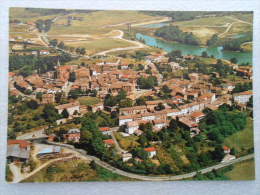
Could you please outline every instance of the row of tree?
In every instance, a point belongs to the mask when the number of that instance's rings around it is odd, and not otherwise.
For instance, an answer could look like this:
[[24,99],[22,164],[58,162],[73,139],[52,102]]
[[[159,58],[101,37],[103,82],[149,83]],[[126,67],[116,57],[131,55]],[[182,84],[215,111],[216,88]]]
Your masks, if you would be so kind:
[[199,45],[200,43],[199,39],[191,33],[181,31],[177,26],[166,26],[159,28],[155,33],[156,36],[161,37],[166,40],[169,41],[174,41],[186,44],[193,45]]

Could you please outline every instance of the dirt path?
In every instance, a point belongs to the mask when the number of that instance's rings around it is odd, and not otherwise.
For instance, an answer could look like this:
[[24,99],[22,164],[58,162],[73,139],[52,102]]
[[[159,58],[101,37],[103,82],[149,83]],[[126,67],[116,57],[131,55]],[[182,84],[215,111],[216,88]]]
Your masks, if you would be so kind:
[[76,156],[74,155],[70,155],[70,156],[58,158],[51,160],[43,164],[35,169],[31,172],[26,174],[21,174],[20,177],[18,173],[17,177],[18,176],[15,181],[14,179],[13,182],[14,183],[18,183],[24,180],[25,180],[38,172],[49,165],[55,162],[62,160],[70,159]]
[[120,34],[113,37],[113,38],[123,40],[130,43],[136,45],[134,46],[119,48],[115,48],[107,50],[94,54],[93,56],[100,55],[106,55],[108,53],[114,52],[118,51],[131,50],[139,49],[148,47],[148,46],[140,42],[136,41],[128,40],[129,39],[124,39],[123,36],[124,35],[123,31],[119,30],[114,30],[120,32]]

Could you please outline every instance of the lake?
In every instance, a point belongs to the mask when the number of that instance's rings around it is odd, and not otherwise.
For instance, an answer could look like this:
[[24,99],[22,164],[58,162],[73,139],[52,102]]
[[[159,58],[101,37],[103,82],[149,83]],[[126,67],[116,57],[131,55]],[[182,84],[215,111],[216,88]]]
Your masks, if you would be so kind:
[[235,58],[238,60],[238,64],[245,63],[253,64],[252,63],[252,52],[241,52],[227,51],[222,49],[222,47],[204,47],[189,45],[178,43],[166,41],[153,37],[139,33],[136,33],[136,38],[139,40],[144,40],[146,45],[147,45],[160,48],[166,51],[166,52],[170,52],[173,50],[181,50],[183,55],[190,55],[188,54],[200,56],[203,51],[207,52],[209,56],[214,55],[215,58],[219,59],[223,59],[230,60],[231,58]]

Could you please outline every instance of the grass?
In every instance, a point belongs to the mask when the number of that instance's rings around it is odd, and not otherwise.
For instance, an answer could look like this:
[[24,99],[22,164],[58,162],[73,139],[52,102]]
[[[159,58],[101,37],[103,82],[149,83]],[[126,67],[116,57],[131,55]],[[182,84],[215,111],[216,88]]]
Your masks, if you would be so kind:
[[241,46],[243,50],[244,49],[246,51],[252,51],[253,48],[251,47],[253,47],[252,43],[253,42],[244,44]]
[[243,33],[250,31],[252,31],[252,25],[244,23],[239,22],[235,19],[240,19],[247,22],[252,22],[252,14],[234,14],[230,16],[232,17],[222,16],[214,17],[202,18],[185,21],[176,22],[172,25],[176,25],[179,26],[182,30],[187,32],[191,32],[196,36],[199,38],[203,45],[204,44],[205,44],[208,39],[210,39],[213,34],[219,34],[223,33],[226,29],[228,24],[234,23],[229,31],[230,32],[225,33],[224,37],[228,37]]
[[82,97],[78,98],[78,100],[80,103],[80,104],[88,106],[96,104],[100,102],[100,100],[98,98],[89,96],[84,96],[86,97]]
[[138,146],[139,145],[138,141],[137,143],[138,137],[133,135],[125,137],[124,137],[119,133],[115,133],[115,136],[119,143],[119,145],[123,148],[121,149],[127,150],[131,150],[129,149],[134,148]]
[[74,47],[85,47],[89,54],[91,54],[107,50],[115,48],[121,48],[125,47],[134,46],[134,45],[126,41],[118,39],[110,38],[101,38],[103,39],[98,39],[90,41],[70,42],[65,42],[66,45]]
[[[121,27],[126,28],[126,25],[120,25],[112,27],[109,27],[109,25],[123,24],[126,22],[140,22],[145,21],[149,19],[153,20],[159,17],[157,17],[146,15],[137,11],[119,11],[113,10],[115,11],[100,11],[88,13],[77,14],[73,14],[73,16],[78,16],[83,17],[83,21],[79,21],[73,20],[71,26],[56,26],[54,25],[50,32],[50,34],[73,34],[77,33],[82,34],[99,34],[106,33],[114,29],[123,28]],[[59,22],[59,20],[64,20],[65,15],[56,21]]]
[[161,164],[169,164],[172,168],[174,170],[179,170],[179,169],[176,164],[176,163],[169,153],[169,152],[166,151],[166,150],[161,147],[156,147],[157,151],[157,157],[159,160]]
[[253,130],[253,120],[250,118],[247,119],[247,124],[244,130],[238,132],[226,138],[224,141],[225,144],[232,148],[235,148],[238,153],[240,153],[243,151],[245,151],[254,147]]
[[118,175],[110,171],[98,166],[95,169],[91,168],[89,164],[82,160],[69,160],[71,161],[63,162],[59,162],[53,163],[47,167],[44,168],[35,174],[24,181],[22,182],[70,182],[93,181],[125,181],[132,180],[128,178],[123,176]]
[[247,161],[241,162],[234,165],[234,168],[230,171],[224,174],[232,180],[254,180],[255,178],[255,164],[254,160],[249,160]]

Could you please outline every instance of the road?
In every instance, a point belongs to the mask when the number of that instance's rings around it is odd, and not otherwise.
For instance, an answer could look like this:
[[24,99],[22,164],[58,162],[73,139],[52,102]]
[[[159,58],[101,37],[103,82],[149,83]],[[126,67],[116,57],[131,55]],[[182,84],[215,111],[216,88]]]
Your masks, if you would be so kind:
[[[163,181],[176,180],[180,180],[189,178],[194,177],[197,173],[196,171],[185,174],[172,176],[146,176],[127,172],[114,167],[107,163],[103,161],[102,161],[98,158],[90,155],[84,154],[76,149],[72,149],[71,147],[67,147],[63,144],[62,146],[57,143],[51,142],[49,142],[49,144],[56,145],[58,145],[69,150],[70,150],[74,151],[77,155],[79,157],[85,159],[90,159],[95,161],[95,163],[104,168],[111,171],[112,172],[122,176],[128,177],[134,179],[146,181]],[[202,173],[202,174],[210,172],[216,169],[219,169],[233,164],[254,158],[254,154],[251,154],[244,156],[228,162],[222,163],[199,170],[198,171]]]
[[93,56],[102,55],[106,55],[108,53],[114,52],[118,51],[131,50],[139,49],[148,47],[148,46],[140,42],[136,41],[134,41],[126,39],[123,38],[124,32],[120,30],[113,30],[119,32],[119,35],[113,37],[113,38],[123,40],[130,43],[135,45],[136,46],[125,47],[119,48],[115,48],[107,50],[94,54]]

